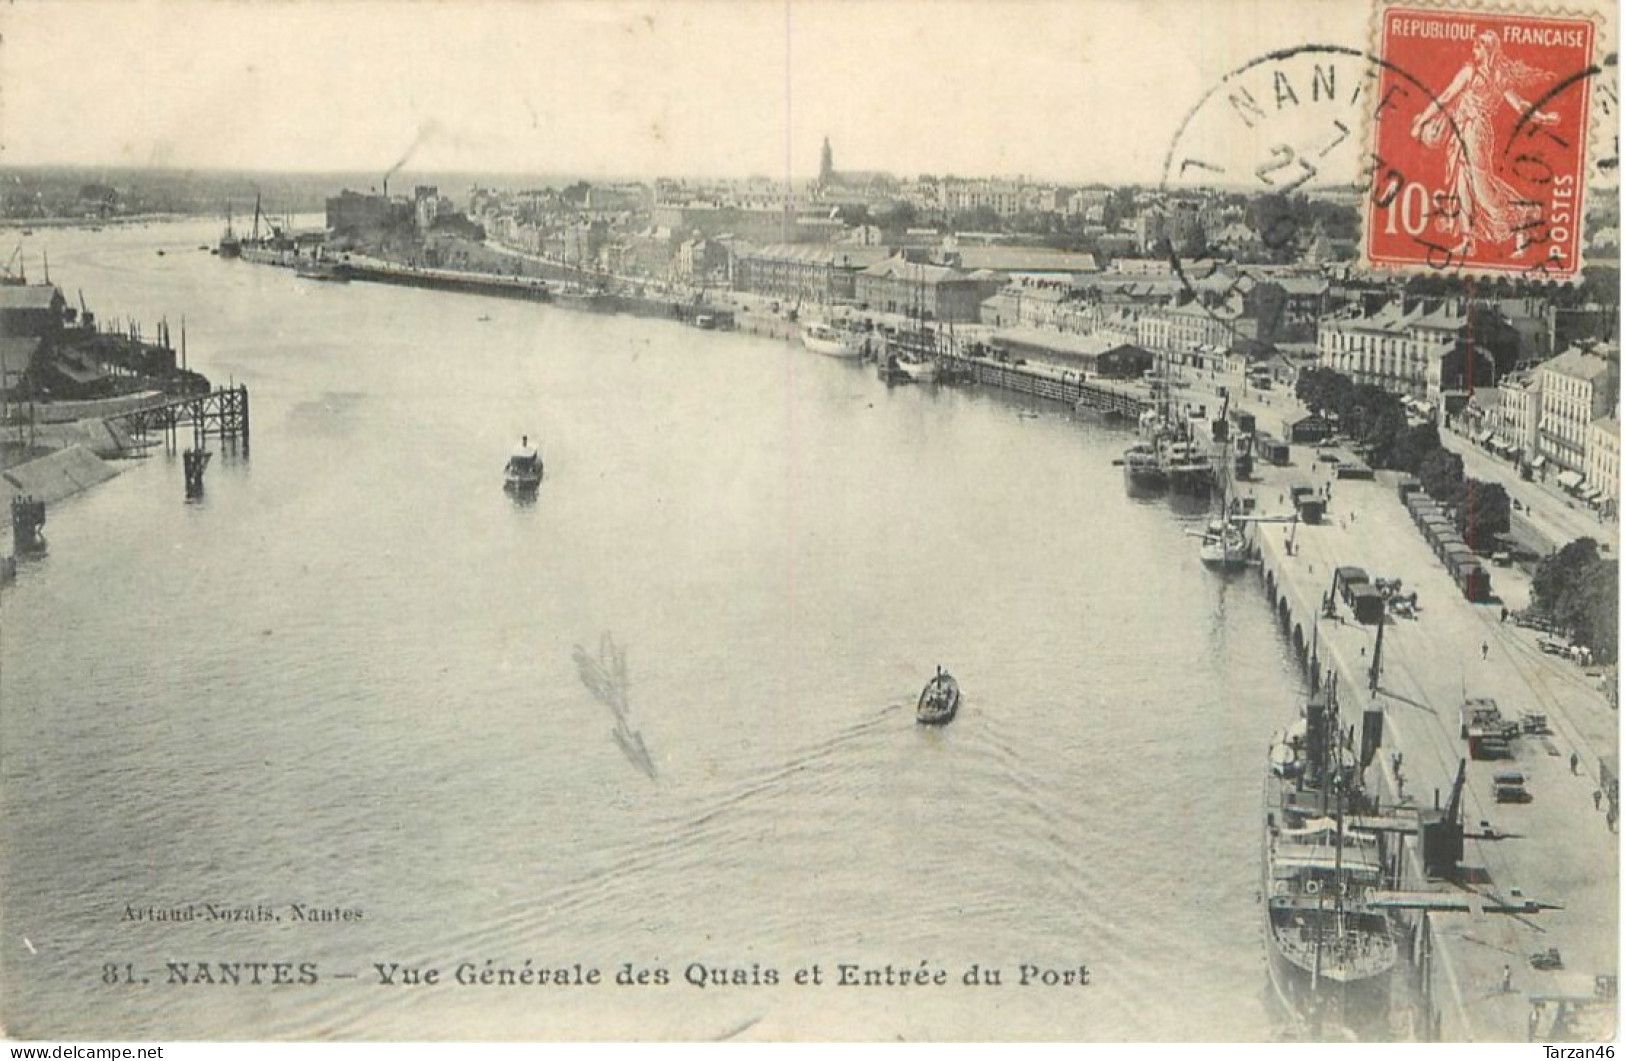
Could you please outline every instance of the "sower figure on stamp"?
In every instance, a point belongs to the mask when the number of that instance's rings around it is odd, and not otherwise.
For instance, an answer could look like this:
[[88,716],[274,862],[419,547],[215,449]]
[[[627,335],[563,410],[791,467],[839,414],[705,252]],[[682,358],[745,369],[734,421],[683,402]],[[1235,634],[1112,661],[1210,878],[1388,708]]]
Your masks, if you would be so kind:
[[1464,257],[1473,253],[1475,240],[1498,244],[1514,239],[1513,257],[1522,257],[1529,245],[1531,228],[1539,225],[1540,209],[1494,172],[1495,162],[1500,156],[1495,145],[1494,116],[1503,101],[1538,125],[1557,125],[1558,115],[1534,110],[1517,90],[1551,80],[1554,75],[1506,56],[1498,34],[1485,30],[1474,41],[1472,61],[1463,66],[1447,88],[1415,117],[1410,133],[1428,147],[1440,147],[1446,152],[1444,203],[1436,203],[1438,229],[1458,236],[1453,252]]

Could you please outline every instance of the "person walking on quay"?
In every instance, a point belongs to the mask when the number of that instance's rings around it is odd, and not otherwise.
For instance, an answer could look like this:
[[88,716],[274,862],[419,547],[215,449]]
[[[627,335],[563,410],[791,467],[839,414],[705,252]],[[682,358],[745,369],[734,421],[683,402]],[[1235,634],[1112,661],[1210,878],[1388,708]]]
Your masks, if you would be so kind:
[[1571,752],[1570,760],[1571,774],[1578,775],[1578,763],[1579,761],[1577,752]]
[[1600,811],[1600,805],[1602,798],[1602,793],[1601,789],[1596,789],[1593,794],[1594,800],[1594,807]]
[[1487,660],[1488,649],[1489,647],[1486,641],[1481,643],[1481,659]]

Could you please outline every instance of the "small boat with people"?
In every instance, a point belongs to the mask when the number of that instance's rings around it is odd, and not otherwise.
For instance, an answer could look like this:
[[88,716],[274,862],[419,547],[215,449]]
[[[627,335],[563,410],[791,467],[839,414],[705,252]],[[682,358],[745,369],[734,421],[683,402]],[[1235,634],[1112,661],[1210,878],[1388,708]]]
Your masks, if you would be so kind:
[[543,477],[543,462],[538,449],[530,445],[526,434],[510,456],[505,467],[505,489],[514,493],[532,493],[538,488]]
[[945,725],[954,720],[960,705],[961,693],[957,681],[939,665],[936,674],[927,682],[921,693],[917,706],[917,722],[927,725]]

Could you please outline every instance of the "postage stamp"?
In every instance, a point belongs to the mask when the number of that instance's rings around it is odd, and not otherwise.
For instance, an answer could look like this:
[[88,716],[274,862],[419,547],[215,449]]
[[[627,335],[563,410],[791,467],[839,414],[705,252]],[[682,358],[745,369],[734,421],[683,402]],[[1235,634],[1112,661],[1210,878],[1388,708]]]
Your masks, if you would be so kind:
[[1582,15],[1520,12],[1379,0],[1372,37],[1380,66],[1370,128],[1370,187],[1364,206],[1363,262],[1372,269],[1476,275],[1518,275],[1560,281],[1578,278],[1582,264],[1588,151],[1598,32],[1596,22]]

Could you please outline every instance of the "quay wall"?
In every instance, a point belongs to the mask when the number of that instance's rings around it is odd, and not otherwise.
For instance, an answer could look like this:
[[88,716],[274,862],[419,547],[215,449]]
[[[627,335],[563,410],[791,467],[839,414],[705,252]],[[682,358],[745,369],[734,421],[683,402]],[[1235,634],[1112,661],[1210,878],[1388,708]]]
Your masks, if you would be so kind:
[[[1616,750],[1618,742],[1589,735],[1611,711],[1574,667],[1539,652],[1532,633],[1500,620],[1501,602],[1469,603],[1409,519],[1390,472],[1372,481],[1341,480],[1315,466],[1261,467],[1258,477],[1233,484],[1262,517],[1290,512],[1289,485],[1305,481],[1329,492],[1326,516],[1319,524],[1251,523],[1263,591],[1299,659],[1312,676],[1335,675],[1344,724],[1358,726],[1364,709],[1382,711],[1382,740],[1366,778],[1388,806],[1428,809],[1448,800],[1460,763],[1467,761],[1460,817],[1469,833],[1493,831],[1504,839],[1469,839],[1454,881],[1427,881],[1419,866],[1415,835],[1402,838],[1403,888],[1551,901],[1561,907],[1523,916],[1467,911],[1406,913],[1401,920],[1412,961],[1403,973],[1414,989],[1396,998],[1408,1038],[1448,1041],[1518,1041],[1553,1031],[1559,975],[1532,967],[1528,956],[1556,946],[1570,974],[1617,974],[1618,844],[1594,798],[1600,759]],[[1493,697],[1511,721],[1533,710],[1548,718],[1550,730],[1513,741],[1513,759],[1471,761],[1459,732],[1459,708],[1466,697]],[[1322,612],[1339,566],[1361,567],[1370,578],[1402,579],[1404,592],[1419,595],[1414,616],[1387,615],[1382,626],[1358,623],[1347,605],[1333,596],[1331,615]],[[1525,774],[1533,799],[1523,803],[1496,802],[1492,776],[1508,769]],[[1567,1004],[1594,1012],[1613,1003],[1585,999]],[[1277,710],[1280,727],[1291,719]]]
[[76,401],[57,401],[41,402],[33,404],[33,414],[40,423],[51,423],[117,416],[140,409],[167,403],[171,399],[162,391],[148,390],[140,393],[125,395],[113,398]]
[[541,281],[461,273],[439,270],[423,270],[379,265],[351,263],[346,267],[352,279],[435,290],[545,302],[551,300],[549,290]]
[[15,497],[30,496],[50,505],[114,477],[118,469],[103,461],[86,447],[75,445],[11,468],[0,474],[0,504],[4,504],[9,513],[9,503]]
[[62,450],[76,446],[85,448],[100,458],[111,459],[128,456],[142,448],[122,425],[100,419],[84,419],[68,422],[49,422],[30,425],[14,423],[0,426],[0,443],[26,447],[37,450]]

